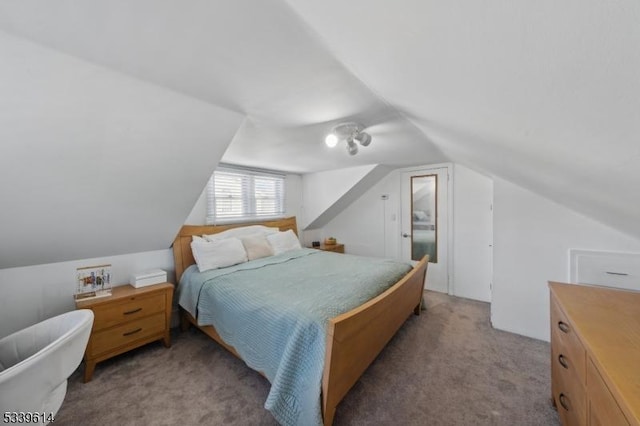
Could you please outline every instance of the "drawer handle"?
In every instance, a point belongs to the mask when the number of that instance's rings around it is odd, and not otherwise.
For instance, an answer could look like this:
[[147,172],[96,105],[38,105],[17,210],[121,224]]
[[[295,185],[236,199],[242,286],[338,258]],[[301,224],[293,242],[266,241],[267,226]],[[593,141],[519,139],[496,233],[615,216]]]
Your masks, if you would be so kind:
[[567,333],[571,330],[570,329],[569,325],[562,321],[559,321],[558,323],[558,327],[562,332]]
[[630,275],[628,273],[614,272],[610,271],[606,271],[606,274],[613,275],[622,276],[626,276]]
[[142,310],[141,306],[140,308],[139,308],[129,311],[122,313],[125,315],[130,315],[138,312]]
[[566,359],[568,359],[562,354],[561,353],[558,357],[558,361],[560,364],[560,365],[566,369],[570,368],[569,367],[569,366]]
[[567,411],[570,411],[569,404],[567,403],[568,399],[564,393],[560,393],[559,398],[560,405]]
[[132,335],[141,331],[142,331],[142,328],[138,328],[138,329],[125,333],[123,333],[123,335],[124,337]]

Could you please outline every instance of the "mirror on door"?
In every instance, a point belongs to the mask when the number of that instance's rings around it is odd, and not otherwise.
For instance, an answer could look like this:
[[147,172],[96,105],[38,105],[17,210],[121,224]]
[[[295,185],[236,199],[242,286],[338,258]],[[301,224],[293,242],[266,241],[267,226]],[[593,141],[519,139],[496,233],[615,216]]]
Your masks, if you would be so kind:
[[412,230],[411,235],[412,241],[411,254],[412,260],[420,260],[425,254],[429,256],[429,263],[437,263],[437,196],[437,175],[411,176],[411,188]]

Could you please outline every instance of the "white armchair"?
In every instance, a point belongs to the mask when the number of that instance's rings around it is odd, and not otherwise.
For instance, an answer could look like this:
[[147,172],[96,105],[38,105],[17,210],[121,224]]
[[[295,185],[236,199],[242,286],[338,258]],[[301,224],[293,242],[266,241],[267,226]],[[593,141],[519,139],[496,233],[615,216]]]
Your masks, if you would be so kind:
[[91,332],[94,316],[92,310],[75,310],[46,320],[0,339],[0,413],[9,412],[47,413],[44,423],[41,418],[39,424],[47,424],[46,417],[53,417],[61,406],[66,394],[67,380],[81,362]]

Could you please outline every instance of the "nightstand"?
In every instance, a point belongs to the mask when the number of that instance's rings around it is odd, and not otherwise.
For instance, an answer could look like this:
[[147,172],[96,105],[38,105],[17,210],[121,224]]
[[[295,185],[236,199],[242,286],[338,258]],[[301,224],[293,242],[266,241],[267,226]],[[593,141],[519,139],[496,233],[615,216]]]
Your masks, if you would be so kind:
[[95,316],[91,334],[84,357],[85,362],[84,383],[90,381],[97,363],[156,340],[162,340],[165,347],[170,347],[170,321],[174,286],[170,283],[163,283],[137,288],[127,285],[112,288],[112,295],[93,299],[76,301],[76,309],[92,309]]
[[316,247],[310,247],[312,248],[325,251],[329,251],[339,253],[344,253],[344,244],[339,243],[330,245],[326,245],[322,243],[320,246]]

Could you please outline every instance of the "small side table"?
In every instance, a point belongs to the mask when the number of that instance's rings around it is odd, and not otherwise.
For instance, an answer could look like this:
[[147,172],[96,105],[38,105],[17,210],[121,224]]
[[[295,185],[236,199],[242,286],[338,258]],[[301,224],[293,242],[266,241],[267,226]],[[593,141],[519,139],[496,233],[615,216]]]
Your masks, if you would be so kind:
[[156,340],[162,340],[165,347],[170,347],[170,321],[174,286],[170,283],[162,283],[138,288],[128,285],[113,287],[111,296],[76,301],[76,309],[92,309],[95,316],[91,333],[84,357],[85,361],[84,382],[90,381],[97,363]]
[[326,245],[322,242],[321,245],[317,247],[310,247],[312,248],[325,251],[329,251],[339,253],[344,253],[344,244],[339,243],[330,245]]

